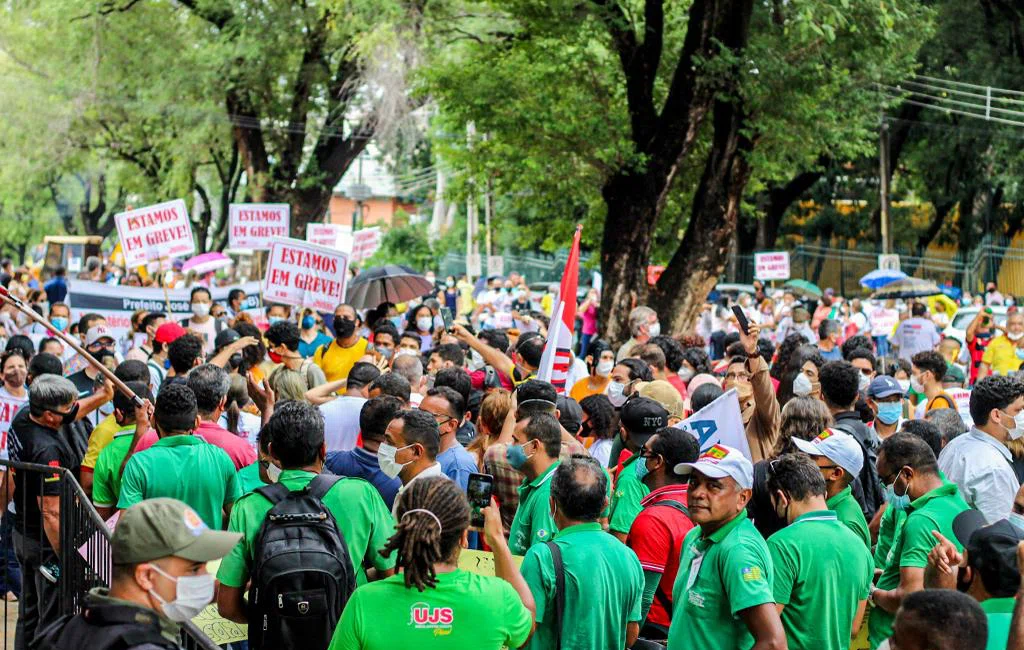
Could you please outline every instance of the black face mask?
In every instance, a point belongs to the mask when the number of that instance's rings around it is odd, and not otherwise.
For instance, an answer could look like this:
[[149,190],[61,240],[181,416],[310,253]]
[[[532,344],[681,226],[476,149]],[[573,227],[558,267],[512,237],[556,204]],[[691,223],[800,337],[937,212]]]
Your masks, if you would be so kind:
[[342,339],[348,338],[354,333],[356,326],[355,321],[346,317],[334,319],[333,327],[337,338]]
[[79,406],[78,402],[75,402],[69,411],[65,412],[54,410],[48,410],[53,414],[61,416],[61,426],[69,425],[74,422],[79,411]]

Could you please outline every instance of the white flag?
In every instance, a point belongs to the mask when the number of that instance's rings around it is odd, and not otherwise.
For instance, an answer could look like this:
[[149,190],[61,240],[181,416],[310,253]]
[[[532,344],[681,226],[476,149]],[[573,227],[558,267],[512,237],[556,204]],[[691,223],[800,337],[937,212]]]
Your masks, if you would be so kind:
[[739,450],[750,460],[751,456],[746,436],[736,390],[731,389],[712,402],[674,426],[689,432],[698,440],[701,453],[716,444],[723,444]]

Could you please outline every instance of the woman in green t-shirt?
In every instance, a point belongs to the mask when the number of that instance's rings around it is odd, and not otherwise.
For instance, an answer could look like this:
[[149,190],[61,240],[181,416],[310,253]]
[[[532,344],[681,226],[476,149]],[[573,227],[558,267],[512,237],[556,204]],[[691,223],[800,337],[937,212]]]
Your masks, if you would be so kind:
[[496,577],[474,574],[458,568],[458,553],[467,545],[470,520],[470,509],[464,492],[447,477],[433,477],[413,481],[399,499],[396,512],[397,522],[396,531],[381,552],[385,557],[397,551],[397,565],[401,574],[359,587],[348,602],[333,636],[329,650],[391,650],[395,648],[416,648],[422,650],[441,648],[445,650],[519,648],[527,642],[534,627],[535,600],[513,561],[503,533],[500,515],[495,503],[484,509],[486,541],[493,551]]

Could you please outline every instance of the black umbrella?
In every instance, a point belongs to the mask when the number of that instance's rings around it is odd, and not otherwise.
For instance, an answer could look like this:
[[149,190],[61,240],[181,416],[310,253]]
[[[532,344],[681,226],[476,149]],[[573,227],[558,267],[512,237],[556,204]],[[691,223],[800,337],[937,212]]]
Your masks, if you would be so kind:
[[385,265],[364,270],[352,280],[348,287],[346,301],[357,309],[375,308],[383,302],[398,303],[406,302],[433,292],[435,286],[422,275],[403,265]]

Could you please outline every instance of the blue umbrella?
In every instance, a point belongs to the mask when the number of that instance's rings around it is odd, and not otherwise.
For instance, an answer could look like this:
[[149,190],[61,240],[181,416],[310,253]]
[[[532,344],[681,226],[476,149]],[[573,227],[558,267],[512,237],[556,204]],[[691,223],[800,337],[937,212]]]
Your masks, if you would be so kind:
[[876,290],[890,283],[909,277],[901,271],[886,269],[876,269],[863,276],[859,281],[860,285],[871,290]]

